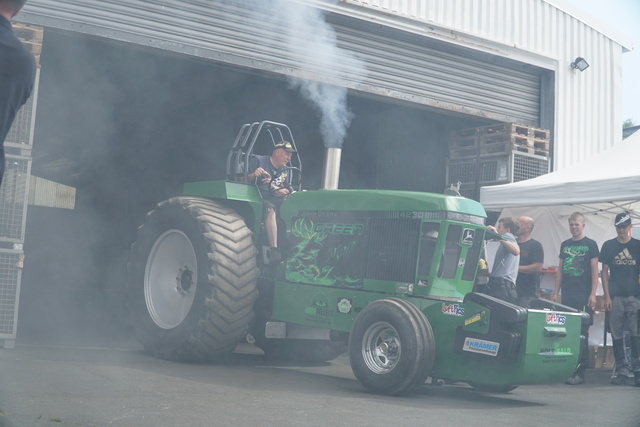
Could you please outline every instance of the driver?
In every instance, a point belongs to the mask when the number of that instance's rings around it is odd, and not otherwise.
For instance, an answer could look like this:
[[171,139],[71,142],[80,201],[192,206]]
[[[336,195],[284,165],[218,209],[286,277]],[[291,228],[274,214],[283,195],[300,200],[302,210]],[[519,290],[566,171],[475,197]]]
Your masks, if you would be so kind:
[[277,229],[276,214],[279,214],[279,208],[283,201],[292,193],[293,189],[290,184],[290,176],[286,167],[292,156],[296,151],[291,143],[287,141],[281,141],[275,145],[270,156],[265,155],[252,157],[249,166],[248,183],[256,183],[263,199],[263,218],[267,242],[271,249],[271,253],[270,262],[277,262],[280,255],[277,249]]

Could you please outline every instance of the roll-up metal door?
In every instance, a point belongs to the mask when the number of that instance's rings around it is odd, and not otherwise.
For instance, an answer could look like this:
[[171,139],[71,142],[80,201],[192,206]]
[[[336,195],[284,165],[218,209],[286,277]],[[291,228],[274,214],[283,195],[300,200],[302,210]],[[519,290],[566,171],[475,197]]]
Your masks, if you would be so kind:
[[311,73],[300,71],[299,58],[289,52],[282,31],[284,23],[254,7],[267,5],[269,1],[251,3],[253,7],[246,9],[246,1],[171,0],[160,2],[137,0],[30,0],[19,18],[25,22],[52,28],[78,32],[185,54],[282,75],[322,80],[358,91],[500,121],[540,126],[541,70],[527,65],[430,38],[405,32],[344,15],[327,14],[326,18],[335,30],[339,46],[353,53],[364,62],[366,73],[356,80],[348,69],[336,75],[320,68]]

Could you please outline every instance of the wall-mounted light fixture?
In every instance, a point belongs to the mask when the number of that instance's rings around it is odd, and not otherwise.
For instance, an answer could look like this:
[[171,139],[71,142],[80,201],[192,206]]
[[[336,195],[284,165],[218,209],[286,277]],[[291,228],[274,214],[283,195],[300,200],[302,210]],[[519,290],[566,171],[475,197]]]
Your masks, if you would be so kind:
[[589,65],[585,59],[581,57],[577,57],[570,65],[572,69],[577,69],[582,72],[582,71],[586,70],[589,66]]

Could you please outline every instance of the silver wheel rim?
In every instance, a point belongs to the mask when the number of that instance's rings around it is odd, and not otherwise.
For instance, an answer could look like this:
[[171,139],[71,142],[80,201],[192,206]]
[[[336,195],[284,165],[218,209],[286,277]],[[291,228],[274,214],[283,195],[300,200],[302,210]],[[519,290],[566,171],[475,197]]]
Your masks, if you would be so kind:
[[398,363],[401,353],[401,343],[395,328],[386,322],[377,322],[369,327],[363,336],[362,347],[362,353],[364,362],[371,371],[377,374],[385,374],[393,370]]
[[179,325],[187,316],[193,303],[197,286],[197,263],[195,251],[188,237],[181,230],[173,229],[165,232],[158,238],[151,249],[146,266],[144,284],[145,299],[150,316],[157,325],[164,329],[170,329]]

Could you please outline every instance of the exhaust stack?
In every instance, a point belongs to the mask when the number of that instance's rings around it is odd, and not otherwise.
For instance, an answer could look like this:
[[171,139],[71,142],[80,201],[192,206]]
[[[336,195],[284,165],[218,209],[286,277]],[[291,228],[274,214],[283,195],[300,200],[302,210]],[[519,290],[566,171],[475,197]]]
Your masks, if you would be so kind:
[[323,170],[322,189],[327,190],[334,190],[338,188],[341,160],[341,148],[327,147],[325,150],[324,169]]

